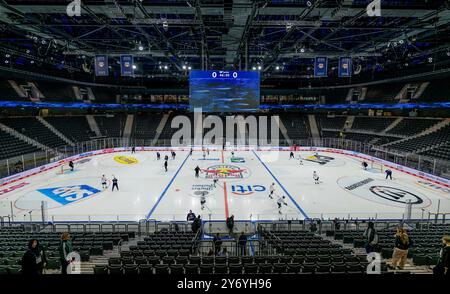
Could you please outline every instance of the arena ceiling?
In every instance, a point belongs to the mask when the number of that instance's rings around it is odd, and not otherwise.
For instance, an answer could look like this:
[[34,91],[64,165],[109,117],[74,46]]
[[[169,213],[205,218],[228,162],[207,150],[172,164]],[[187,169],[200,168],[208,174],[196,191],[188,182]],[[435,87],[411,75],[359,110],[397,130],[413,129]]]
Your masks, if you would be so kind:
[[[450,6],[448,0],[381,0],[381,17],[371,17],[367,15],[366,6],[371,1],[363,0],[186,0],[82,0],[80,16],[67,16],[66,7],[71,1],[33,0],[0,0],[0,71],[33,72],[54,76],[85,80],[94,80],[93,57],[99,54],[108,54],[111,68],[110,78],[96,78],[100,83],[119,79],[119,56],[123,54],[134,54],[136,63],[135,80],[140,83],[157,79],[185,80],[190,69],[222,69],[261,70],[263,84],[314,81],[327,84],[350,83],[349,79],[337,79],[337,64],[339,56],[351,56],[354,60],[354,72],[353,81],[366,81],[424,72],[450,69]],[[316,55],[330,57],[329,79],[312,79],[313,69],[313,59]]]

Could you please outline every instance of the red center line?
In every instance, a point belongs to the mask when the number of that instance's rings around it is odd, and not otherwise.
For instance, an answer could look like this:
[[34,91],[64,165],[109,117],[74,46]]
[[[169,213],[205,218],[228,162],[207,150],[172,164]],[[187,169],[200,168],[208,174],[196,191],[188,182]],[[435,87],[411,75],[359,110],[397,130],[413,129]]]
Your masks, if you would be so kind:
[[[225,213],[226,218],[230,217],[229,216],[228,200],[227,191],[226,181],[225,180],[223,185],[224,189],[224,197]],[[222,163],[224,163],[224,152],[222,149],[221,156]]]

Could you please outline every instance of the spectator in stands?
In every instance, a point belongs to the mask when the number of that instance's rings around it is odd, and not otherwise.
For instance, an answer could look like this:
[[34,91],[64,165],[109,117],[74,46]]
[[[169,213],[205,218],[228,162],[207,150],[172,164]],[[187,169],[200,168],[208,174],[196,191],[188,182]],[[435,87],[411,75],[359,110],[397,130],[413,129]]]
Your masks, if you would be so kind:
[[367,254],[372,252],[376,250],[375,249],[378,243],[378,235],[375,229],[374,223],[369,221],[368,226],[364,232],[363,235],[365,239],[365,249]]
[[392,264],[389,268],[398,269],[403,269],[405,265],[407,259],[408,251],[409,247],[412,246],[412,241],[410,237],[408,236],[407,231],[403,228],[397,228],[397,231],[395,237],[395,246],[392,258]]
[[226,247],[225,247],[219,252],[218,256],[228,257],[228,252]]
[[196,217],[195,215],[192,211],[191,209],[187,215],[187,221],[193,221],[197,218]]
[[191,226],[193,232],[196,233],[198,232],[201,227],[201,217],[199,214],[196,219],[193,222]]
[[335,230],[336,231],[340,230],[340,223],[338,219],[339,218],[335,218],[333,221],[334,226]]
[[214,256],[214,250],[212,249],[211,248],[207,254],[207,256]]
[[238,244],[239,248],[239,251],[243,256],[246,255],[246,250],[247,236],[242,232],[239,238]]
[[215,254],[218,255],[221,249],[222,243],[222,241],[219,235],[219,234],[218,232],[214,238],[213,237],[213,241],[215,252]]
[[26,275],[35,275],[43,273],[43,269],[46,265],[46,257],[44,249],[39,245],[38,239],[31,239],[28,245],[28,249],[25,253],[22,258],[22,273]]
[[433,269],[433,273],[437,275],[450,275],[450,269],[449,271],[450,265],[450,235],[447,235],[442,238],[443,247],[440,252],[439,259],[437,264]]
[[310,228],[309,226],[311,232],[314,233],[317,231],[317,226],[315,222],[313,220],[310,224]]
[[233,232],[234,224],[234,215],[232,215],[226,219],[226,225],[228,229],[230,234],[234,233]]
[[63,233],[61,237],[61,241],[59,247],[59,252],[61,265],[62,269],[61,273],[63,274],[67,274],[67,268],[70,262],[70,260],[68,260],[68,255],[73,251],[72,246],[72,240],[71,242],[69,233],[65,232],[66,233]]
[[23,170],[23,164],[21,160],[20,160],[16,162],[15,167],[16,173],[22,172]]

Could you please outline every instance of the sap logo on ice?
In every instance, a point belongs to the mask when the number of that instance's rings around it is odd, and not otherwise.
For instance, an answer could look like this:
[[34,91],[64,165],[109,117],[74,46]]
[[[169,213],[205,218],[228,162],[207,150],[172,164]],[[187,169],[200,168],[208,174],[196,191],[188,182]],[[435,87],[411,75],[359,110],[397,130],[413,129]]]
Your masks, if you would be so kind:
[[238,195],[250,195],[255,193],[256,192],[262,192],[266,191],[266,188],[264,186],[260,185],[232,185],[231,188],[232,193]]
[[82,199],[87,198],[91,196],[100,192],[101,191],[90,186],[86,185],[77,185],[73,186],[60,187],[52,188],[40,189],[37,191],[57,202],[63,205],[65,205],[76,202]]

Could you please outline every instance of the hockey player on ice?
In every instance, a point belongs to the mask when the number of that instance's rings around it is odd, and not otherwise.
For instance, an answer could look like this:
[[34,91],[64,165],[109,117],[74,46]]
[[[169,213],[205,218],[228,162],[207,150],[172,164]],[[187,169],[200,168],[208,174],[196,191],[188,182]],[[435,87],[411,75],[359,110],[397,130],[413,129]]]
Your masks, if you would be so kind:
[[368,164],[366,161],[363,161],[362,165],[364,170],[367,170]]
[[156,153],[157,157],[157,160],[160,160],[160,156],[161,156],[159,152]]
[[274,194],[275,189],[275,185],[276,184],[272,183],[269,188],[270,193],[269,196],[270,199],[273,199],[272,195]]
[[204,150],[203,152],[203,157],[204,161],[206,157],[206,152]]
[[206,198],[204,193],[202,193],[200,201],[201,206],[201,210],[204,210],[206,201]]
[[392,170],[388,169],[385,171],[386,175],[386,181],[389,177],[390,180],[392,180]]
[[282,205],[286,205],[287,207],[287,204],[284,199],[285,199],[285,196],[279,197],[281,196],[276,196],[278,197],[277,202],[279,213],[279,214],[283,214],[282,213],[281,209]]
[[103,189],[107,189],[108,188],[107,183],[108,180],[104,174],[101,179],[102,187]]
[[198,167],[200,166],[196,166],[195,170],[194,168],[195,173],[195,177],[198,178],[199,177],[199,173],[201,169]]
[[302,165],[303,165],[303,161],[301,156],[300,154],[298,158],[299,160],[299,164]]
[[290,154],[290,158],[288,159],[294,159],[295,157],[294,158],[294,154],[291,150]]
[[218,182],[219,178],[217,174],[214,174],[213,177],[213,182],[215,188],[216,186],[216,185]]
[[319,180],[319,176],[315,170],[313,173],[313,178],[315,182],[315,184],[319,184],[320,183]]

